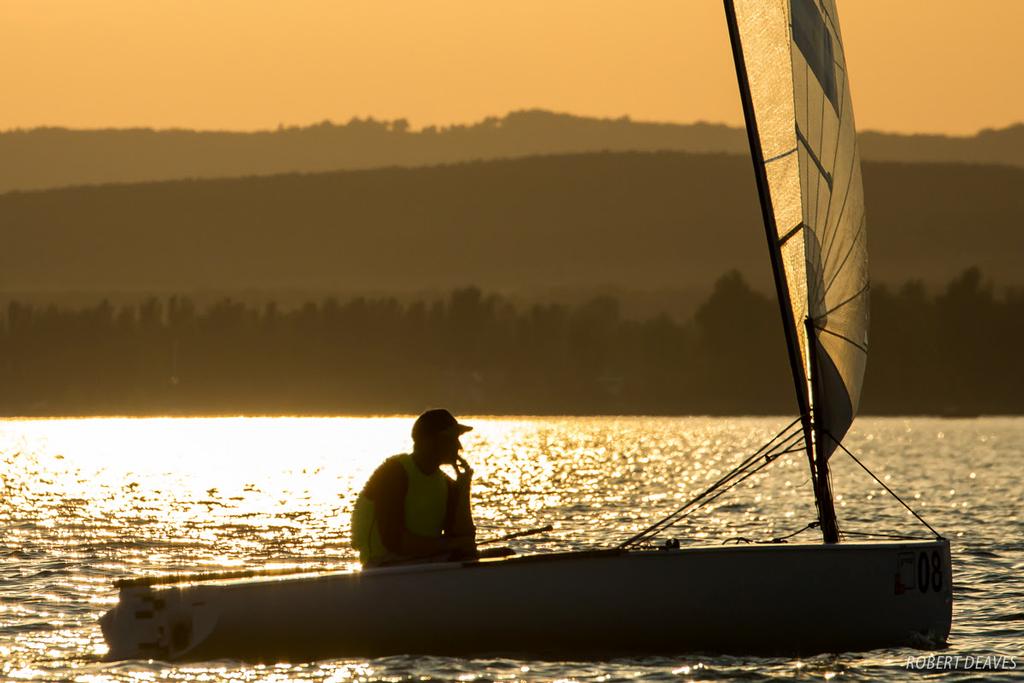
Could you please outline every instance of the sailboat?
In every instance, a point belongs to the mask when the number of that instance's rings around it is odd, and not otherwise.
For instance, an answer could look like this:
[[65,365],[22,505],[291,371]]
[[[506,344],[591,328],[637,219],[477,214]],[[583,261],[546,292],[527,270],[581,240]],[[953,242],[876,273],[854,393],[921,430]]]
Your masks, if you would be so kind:
[[[110,659],[151,658],[176,661],[233,658],[269,661],[407,654],[597,657],[694,651],[792,655],[944,643],[950,631],[952,607],[950,545],[942,536],[849,542],[837,521],[830,485],[830,457],[847,449],[842,442],[857,413],[868,348],[868,281],[864,201],[845,57],[834,0],[726,0],[725,8],[798,407],[798,418],[729,473],[672,513],[615,546],[589,550],[293,575],[270,571],[122,580],[118,604],[100,619]],[[655,540],[675,523],[788,452],[807,454],[822,541],[696,547]]]

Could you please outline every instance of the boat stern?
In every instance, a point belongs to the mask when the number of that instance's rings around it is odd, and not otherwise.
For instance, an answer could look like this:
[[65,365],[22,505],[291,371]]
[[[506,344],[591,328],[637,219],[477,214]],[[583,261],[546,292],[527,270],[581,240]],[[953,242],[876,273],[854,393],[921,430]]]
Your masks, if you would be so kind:
[[120,587],[118,604],[99,618],[101,630],[109,649],[105,659],[111,661],[130,659],[155,659],[168,661],[181,658],[213,629],[212,616],[201,601],[185,606],[181,599],[181,591],[176,588],[155,589],[150,586],[129,586]]
[[157,616],[161,603],[149,587],[124,587],[120,589],[118,604],[99,619],[103,636],[109,648],[106,658],[109,661],[132,659],[165,659],[167,653],[164,641],[164,628]]

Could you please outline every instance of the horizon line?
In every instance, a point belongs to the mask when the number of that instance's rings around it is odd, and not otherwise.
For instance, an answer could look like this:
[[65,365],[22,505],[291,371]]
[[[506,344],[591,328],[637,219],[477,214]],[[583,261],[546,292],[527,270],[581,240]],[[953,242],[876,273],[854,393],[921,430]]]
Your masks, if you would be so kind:
[[[342,122],[329,118],[305,124],[298,124],[279,122],[276,127],[248,128],[196,128],[181,126],[161,127],[136,124],[99,127],[77,127],[56,123],[43,123],[31,126],[18,126],[0,129],[0,135],[46,131],[91,132],[132,132],[218,134],[251,135],[307,130],[319,127],[345,127],[356,122],[373,122],[385,124],[404,122],[408,126],[402,133],[421,134],[431,129],[441,132],[478,126],[490,120],[504,121],[512,115],[534,113],[592,121],[614,123],[621,122],[638,125],[686,127],[710,126],[742,131],[744,127],[741,122],[734,124],[722,121],[712,121],[701,119],[682,121],[635,119],[628,114],[613,117],[583,114],[539,108],[512,109],[501,116],[492,115],[470,122],[432,123],[415,127],[407,117],[390,118],[376,118],[371,115],[364,117],[354,115]],[[871,129],[857,130],[860,135],[871,133],[881,135],[911,137],[934,137],[956,139],[972,139],[986,133],[1004,131],[1024,126],[1023,120],[1000,126],[989,126],[977,129],[972,133],[960,133]]]

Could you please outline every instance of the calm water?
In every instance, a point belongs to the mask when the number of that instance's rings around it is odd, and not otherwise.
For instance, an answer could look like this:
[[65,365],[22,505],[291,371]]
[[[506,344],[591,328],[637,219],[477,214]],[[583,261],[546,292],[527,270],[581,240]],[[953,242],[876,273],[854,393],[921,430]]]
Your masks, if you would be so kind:
[[[409,418],[113,419],[0,421],[0,676],[9,680],[143,681],[168,680],[564,680],[597,681],[632,679],[698,680],[743,678],[882,679],[904,676],[908,657],[931,654],[905,648],[791,660],[694,655],[604,662],[554,662],[400,657],[261,667],[225,661],[179,667],[156,662],[102,663],[105,648],[96,619],[117,600],[110,581],[130,575],[302,563],[350,565],[355,557],[346,544],[348,515],[361,484],[384,456],[408,449]],[[554,533],[511,543],[520,552],[614,544],[699,490],[785,425],[785,419],[563,418],[517,419],[478,418],[463,444],[476,472],[474,500],[480,538],[553,523]],[[984,675],[1014,679],[1024,673],[1024,526],[1021,519],[1024,419],[937,420],[916,419],[861,419],[845,443],[953,542],[955,606],[950,648],[943,655],[1016,657],[1016,670]],[[815,517],[803,455],[784,457],[671,535],[685,543],[774,537],[799,529]],[[838,512],[845,530],[919,531],[920,527],[845,455],[833,457]],[[962,670],[928,675],[962,679],[979,674]]]

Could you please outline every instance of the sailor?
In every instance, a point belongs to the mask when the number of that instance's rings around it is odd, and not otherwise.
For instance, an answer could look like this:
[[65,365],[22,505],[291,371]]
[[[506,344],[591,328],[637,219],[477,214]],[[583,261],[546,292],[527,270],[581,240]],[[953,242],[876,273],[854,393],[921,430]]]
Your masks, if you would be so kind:
[[[470,485],[473,471],[459,452],[463,449],[459,437],[473,428],[459,423],[448,410],[434,409],[419,415],[412,428],[413,452],[390,457],[375,470],[361,492],[354,507],[351,526],[352,544],[360,553],[360,560],[365,567],[413,561],[438,561],[475,557],[475,531],[470,508]],[[452,465],[456,474],[454,481],[440,469],[440,465]]]

